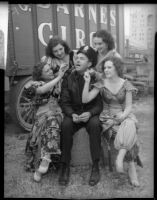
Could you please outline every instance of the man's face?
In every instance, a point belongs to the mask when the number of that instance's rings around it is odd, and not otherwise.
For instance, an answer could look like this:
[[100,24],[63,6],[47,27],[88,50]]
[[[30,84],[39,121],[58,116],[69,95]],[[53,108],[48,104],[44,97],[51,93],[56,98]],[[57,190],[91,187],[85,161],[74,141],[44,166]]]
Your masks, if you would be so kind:
[[75,67],[76,71],[80,73],[81,74],[83,74],[92,64],[89,60],[87,56],[85,54],[81,53],[80,53],[78,54],[77,55],[75,61]]

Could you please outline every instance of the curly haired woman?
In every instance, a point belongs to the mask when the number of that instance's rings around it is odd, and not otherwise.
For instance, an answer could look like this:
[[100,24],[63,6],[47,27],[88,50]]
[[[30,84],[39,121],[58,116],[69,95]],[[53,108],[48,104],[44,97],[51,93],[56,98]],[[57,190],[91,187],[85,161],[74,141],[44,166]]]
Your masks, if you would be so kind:
[[70,49],[70,48],[66,41],[65,41],[58,36],[54,36],[54,37],[50,39],[47,46],[45,50],[45,55],[47,56],[43,56],[41,60],[44,61],[46,59],[48,63],[49,63],[51,67],[54,71],[54,73],[59,70],[60,67],[63,63],[68,65],[68,70],[69,74],[70,72],[73,68],[74,62],[75,52],[71,50]]
[[67,68],[66,64],[62,64],[58,73],[55,75],[52,70],[50,65],[45,61],[38,64],[34,66],[33,71],[33,81],[29,87],[25,89],[26,94],[32,97],[34,100],[35,113],[33,126],[28,138],[26,145],[25,151],[27,159],[25,167],[27,171],[35,171],[34,176],[34,181],[40,181],[42,175],[48,171],[50,162],[56,159],[60,158],[61,153],[60,148],[60,125],[62,121],[63,117],[61,110],[58,104],[58,102],[60,95],[60,90],[58,86],[62,79]]
[[111,56],[103,60],[100,66],[102,67],[103,75],[101,80],[94,84],[94,88],[89,91],[90,74],[87,70],[84,75],[85,82],[82,95],[82,99],[83,103],[88,103],[93,99],[100,93],[103,100],[103,110],[100,115],[99,118],[102,124],[103,131],[111,130],[115,135],[114,146],[118,151],[116,162],[116,168],[118,172],[122,173],[124,172],[123,163],[125,158],[129,165],[128,173],[130,178],[131,184],[135,186],[139,186],[139,183],[136,170],[135,163],[139,157],[138,152],[139,154],[139,148],[137,134],[138,122],[135,116],[132,112],[132,97],[133,93],[137,90],[128,80],[123,79],[123,64],[121,59],[116,56]]

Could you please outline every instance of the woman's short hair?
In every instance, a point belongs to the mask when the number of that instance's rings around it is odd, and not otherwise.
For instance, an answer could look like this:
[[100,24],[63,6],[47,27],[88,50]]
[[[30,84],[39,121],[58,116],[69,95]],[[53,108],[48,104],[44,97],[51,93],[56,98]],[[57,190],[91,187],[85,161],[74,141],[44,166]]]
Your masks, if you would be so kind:
[[44,67],[44,66],[48,63],[44,61],[43,63],[43,61],[38,63],[33,67],[33,69],[32,76],[34,81],[41,81],[42,79],[42,71]]
[[45,53],[47,57],[56,58],[56,57],[53,53],[53,48],[57,46],[59,44],[60,44],[64,47],[65,51],[65,54],[69,54],[70,52],[70,48],[66,41],[62,40],[60,37],[56,36],[54,36],[54,37],[50,39],[47,46],[45,50]]
[[108,46],[108,50],[113,50],[115,48],[115,44],[114,39],[111,33],[106,30],[99,30],[93,34],[93,38],[96,37],[102,38],[103,42],[105,42]]
[[115,68],[117,72],[118,76],[122,78],[123,76],[124,68],[124,64],[122,58],[115,56],[110,56],[112,57],[107,57],[102,63],[102,69],[104,73],[104,66],[105,62],[110,61],[112,62],[115,67]]

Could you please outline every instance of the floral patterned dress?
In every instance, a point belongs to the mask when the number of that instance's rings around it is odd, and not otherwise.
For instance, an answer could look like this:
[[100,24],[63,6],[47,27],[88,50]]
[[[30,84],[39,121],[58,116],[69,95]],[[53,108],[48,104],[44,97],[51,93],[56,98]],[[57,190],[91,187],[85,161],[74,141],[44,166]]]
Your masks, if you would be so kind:
[[53,89],[53,90],[41,95],[36,94],[36,88],[45,84],[45,82],[41,81],[34,81],[29,88],[25,89],[26,95],[27,95],[31,96],[34,100],[34,108],[35,110],[34,121],[32,129],[28,137],[26,144],[25,152],[27,159],[26,158],[25,169],[28,171],[34,171],[39,165],[41,160],[46,154],[50,154],[51,156],[51,163],[57,163],[60,159],[61,152],[60,147],[60,129],[61,123],[63,119],[63,115],[61,109],[58,104],[58,101],[60,93],[60,81]]
[[[115,94],[114,94],[107,88],[104,85],[103,79],[101,79],[101,80],[94,84],[94,86],[100,89],[100,93],[103,99],[103,110],[101,113],[99,118],[102,123],[103,131],[110,130],[113,135],[115,135],[114,145],[117,150],[123,148],[127,149],[127,153],[125,157],[125,161],[136,160],[139,150],[138,140],[137,138],[138,122],[134,114],[130,113],[124,120],[124,121],[119,124],[117,122],[115,119],[115,115],[118,113],[123,112],[125,108],[125,100],[126,92],[128,91],[135,92],[138,90],[127,80],[125,80],[122,86],[119,91]],[[109,124],[107,120],[111,119],[115,122],[111,125]]]

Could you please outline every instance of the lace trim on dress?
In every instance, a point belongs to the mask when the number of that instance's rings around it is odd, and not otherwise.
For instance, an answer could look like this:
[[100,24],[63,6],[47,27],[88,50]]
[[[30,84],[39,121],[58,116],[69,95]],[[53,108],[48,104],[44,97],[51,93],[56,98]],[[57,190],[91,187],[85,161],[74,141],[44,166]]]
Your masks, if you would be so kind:
[[[138,89],[131,84],[128,80],[125,80],[118,92],[119,93],[123,87],[127,90],[125,91],[130,91],[134,93],[135,94],[137,94],[138,90]],[[111,92],[112,93],[109,89],[105,87],[104,82],[103,78],[102,80],[101,78],[99,81],[93,84],[92,85],[97,88],[99,89],[104,88],[105,88]]]
[[104,86],[104,81],[105,80],[101,79],[100,80],[93,84],[92,85],[97,88],[100,89],[106,86]]
[[138,91],[138,90],[135,86],[131,85],[133,84],[127,80],[125,80],[125,84],[124,84],[126,91],[131,91],[135,93],[136,95]]

